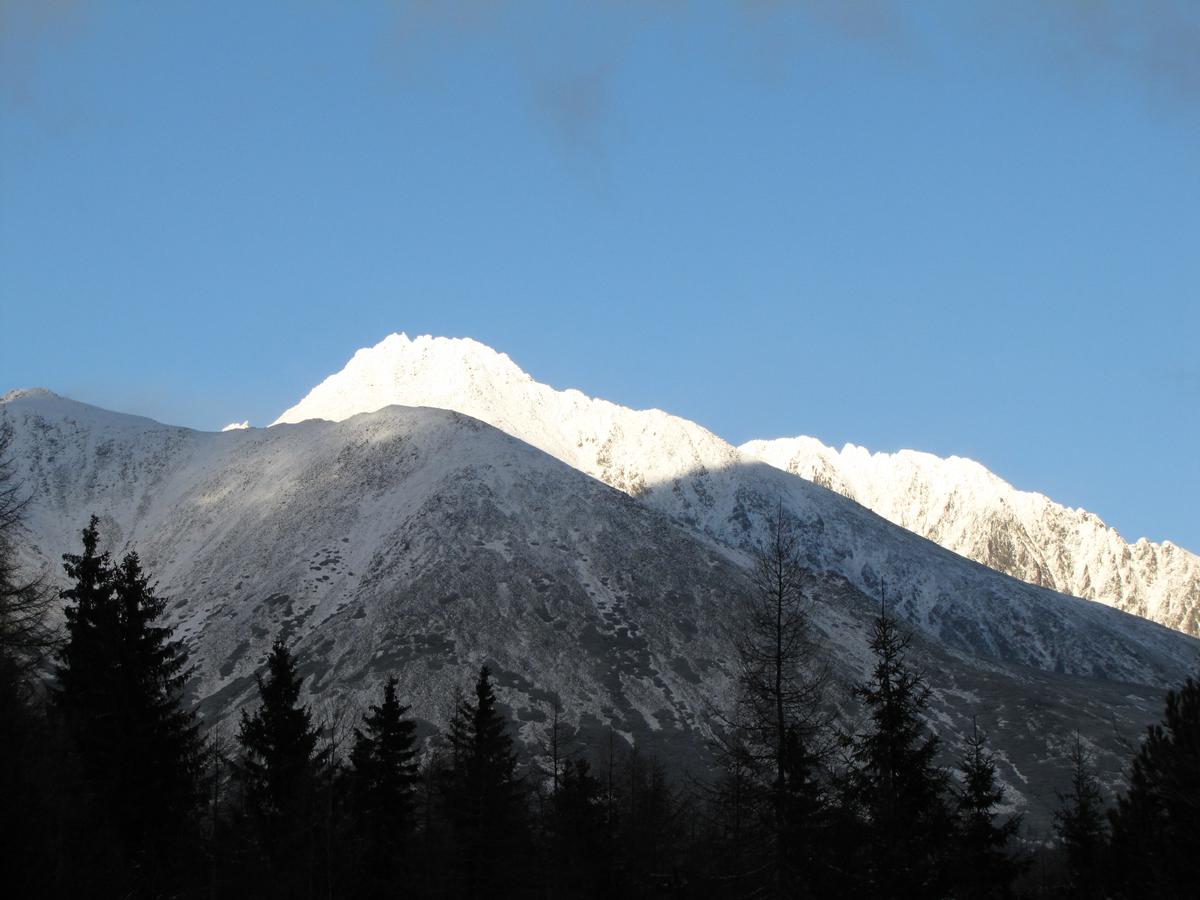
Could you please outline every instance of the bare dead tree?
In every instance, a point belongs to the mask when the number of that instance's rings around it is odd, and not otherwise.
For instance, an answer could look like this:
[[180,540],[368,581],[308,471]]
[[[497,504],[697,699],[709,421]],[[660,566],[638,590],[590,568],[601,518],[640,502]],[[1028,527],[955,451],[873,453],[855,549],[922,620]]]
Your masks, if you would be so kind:
[[833,747],[829,739],[832,718],[825,701],[830,672],[811,617],[813,573],[804,565],[797,528],[780,504],[767,524],[765,536],[754,552],[747,591],[741,603],[734,643],[737,654],[737,703],[732,715],[720,716],[728,734],[717,743],[731,770],[750,773],[758,786],[759,825],[770,848],[769,859],[758,864],[765,891],[777,896],[791,895],[789,884],[798,876],[788,843],[798,781],[815,778],[817,766]]
[[40,576],[31,576],[21,571],[17,558],[16,548],[21,535],[23,518],[29,499],[15,473],[13,461],[9,455],[11,447],[11,430],[0,425],[0,663],[9,668],[16,682],[26,683],[29,676],[41,668],[54,645],[55,635],[47,617],[54,597]]

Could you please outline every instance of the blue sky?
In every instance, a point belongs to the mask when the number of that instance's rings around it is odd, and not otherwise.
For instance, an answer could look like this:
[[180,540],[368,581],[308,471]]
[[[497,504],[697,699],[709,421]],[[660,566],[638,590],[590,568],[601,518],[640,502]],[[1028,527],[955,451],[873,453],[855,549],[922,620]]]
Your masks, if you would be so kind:
[[972,456],[1015,484],[1094,511],[1131,539],[1144,535],[1200,549],[1200,8],[1189,2],[1077,4],[799,0],[540,2],[427,1],[149,4],[0,0],[0,389],[41,384],[80,400],[205,429],[246,418],[264,425],[352,354],[393,331],[471,336],[506,352],[537,379],[638,407],[657,406],[695,420],[731,441],[806,433],[830,443]]

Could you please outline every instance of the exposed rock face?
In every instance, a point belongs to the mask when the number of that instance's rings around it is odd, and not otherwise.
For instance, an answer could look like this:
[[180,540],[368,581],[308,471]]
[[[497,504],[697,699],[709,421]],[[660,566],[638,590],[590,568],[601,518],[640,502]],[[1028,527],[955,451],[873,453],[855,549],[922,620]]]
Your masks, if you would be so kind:
[[806,437],[744,443],[739,449],[774,466],[816,482],[858,502],[892,522],[924,536],[957,553],[1022,580],[1076,596],[1093,599],[1193,635],[1200,635],[1200,558],[1170,542],[1152,543],[1143,538],[1130,545],[1096,516],[1084,510],[1066,508],[1037,493],[1019,491],[973,461],[956,457],[944,459],[920,452],[874,453],[850,444],[839,451]]

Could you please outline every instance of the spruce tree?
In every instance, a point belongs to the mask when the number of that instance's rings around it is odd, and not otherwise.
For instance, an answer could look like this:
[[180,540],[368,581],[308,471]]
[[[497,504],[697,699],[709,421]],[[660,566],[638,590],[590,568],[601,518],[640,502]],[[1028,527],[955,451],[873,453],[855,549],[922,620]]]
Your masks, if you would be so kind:
[[245,811],[260,858],[265,879],[258,890],[265,895],[284,897],[312,896],[315,892],[318,829],[317,798],[321,780],[329,775],[327,754],[318,750],[319,732],[312,724],[310,710],[298,702],[302,681],[287,645],[280,639],[275,641],[268,656],[266,677],[256,676],[261,705],[252,713],[242,711],[238,739],[243,751],[236,770],[243,789]]
[[486,665],[481,668],[472,696],[459,703],[450,726],[452,757],[448,788],[448,801],[453,819],[456,869],[461,895],[469,899],[511,896],[516,887],[518,863],[525,848],[524,793],[516,774],[516,755],[504,720],[498,712],[489,669]]
[[994,757],[986,748],[985,736],[974,725],[962,763],[962,783],[955,793],[955,823],[953,853],[955,896],[966,898],[999,898],[1011,896],[1013,882],[1024,868],[1022,861],[1015,857],[1010,848],[1020,829],[1021,815],[1014,815],[997,822],[997,810],[1004,803],[1005,791],[998,781]]
[[362,846],[364,895],[373,897],[391,895],[404,868],[414,828],[414,796],[418,775],[417,753],[414,743],[415,723],[405,717],[409,708],[400,704],[396,696],[397,680],[393,675],[386,680],[381,704],[371,706],[364,719],[362,729],[355,728],[348,777],[350,784],[350,810],[356,835]]
[[1068,792],[1059,794],[1059,807],[1055,814],[1055,830],[1065,857],[1067,876],[1064,895],[1079,898],[1101,897],[1104,893],[1104,870],[1107,836],[1104,801],[1100,785],[1092,769],[1090,758],[1084,747],[1080,736],[1076,733],[1070,756],[1071,770],[1071,786]]
[[159,624],[167,603],[155,593],[136,553],[129,552],[114,570],[106,553],[98,553],[98,525],[94,515],[83,533],[83,554],[64,556],[64,566],[73,584],[61,594],[66,601],[67,638],[61,653],[54,696],[81,774],[84,806],[92,818],[89,828],[103,833],[116,844],[106,852],[113,884],[127,879],[135,891],[157,891],[179,874],[167,870],[177,856],[197,801],[202,749],[194,714],[183,705],[182,694],[189,671],[182,643],[172,640],[170,629]]
[[1185,896],[1197,889],[1196,860],[1200,858],[1200,681],[1189,677],[1180,689],[1167,692],[1163,722],[1149,727],[1143,742],[1131,765],[1128,792],[1120,798],[1111,816],[1114,880],[1126,897],[1150,897]]
[[614,823],[600,783],[592,774],[587,761],[568,758],[564,764],[560,781],[552,798],[550,851],[553,863],[552,896],[567,898],[606,898],[618,894],[614,869]]
[[868,732],[851,739],[850,766],[846,779],[846,799],[862,820],[862,859],[858,873],[868,893],[899,898],[922,898],[941,895],[947,881],[945,853],[950,834],[950,814],[945,801],[948,774],[935,763],[940,748],[939,739],[924,726],[921,715],[928,706],[930,691],[921,675],[909,668],[905,657],[911,640],[884,611],[876,620],[870,646],[877,660],[871,679],[855,690],[871,717]]

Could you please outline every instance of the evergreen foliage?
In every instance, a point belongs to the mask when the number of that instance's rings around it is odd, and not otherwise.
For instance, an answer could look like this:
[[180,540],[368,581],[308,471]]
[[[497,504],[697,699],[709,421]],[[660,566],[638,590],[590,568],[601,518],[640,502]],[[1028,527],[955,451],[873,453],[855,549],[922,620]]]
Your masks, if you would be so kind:
[[941,742],[921,721],[931,693],[922,676],[907,666],[906,656],[911,640],[884,611],[876,620],[870,646],[877,660],[871,678],[856,690],[870,717],[869,730],[851,739],[849,768],[844,783],[846,803],[860,819],[862,860],[856,871],[867,894],[900,898],[939,897],[947,888],[946,850],[949,844],[951,820],[946,801],[948,774],[936,764]]
[[591,773],[590,764],[585,760],[567,759],[564,764],[561,779],[553,795],[549,827],[549,850],[553,862],[550,888],[551,896],[566,898],[608,898],[618,893],[614,865],[615,843],[615,818],[606,802],[602,785]]
[[[344,773],[338,773],[337,746],[300,701],[303,679],[285,643],[276,640],[258,680],[259,706],[241,715],[238,759],[228,761],[213,737],[208,754],[235,774],[226,785],[219,765],[208,769],[203,809],[198,801],[201,747],[195,719],[180,699],[189,672],[186,655],[162,622],[165,606],[133,552],[116,564],[102,551],[94,517],[83,532],[82,553],[66,556],[65,631],[50,692],[49,716],[40,715],[34,694],[0,681],[0,854],[0,884],[5,896],[258,898],[373,897],[504,898],[837,896],[999,898],[1016,895],[1132,898],[1189,896],[1194,892],[1200,788],[1200,682],[1191,679],[1167,695],[1162,723],[1152,726],[1131,765],[1127,791],[1106,818],[1102,792],[1078,735],[1071,752],[1071,782],[1056,816],[1057,848],[1044,848],[1039,884],[1021,883],[1022,857],[1013,850],[1021,818],[999,816],[1005,800],[994,757],[977,728],[967,739],[955,788],[937,763],[938,741],[922,723],[931,689],[908,662],[909,639],[886,614],[875,622],[871,644],[876,659],[871,677],[857,690],[868,717],[864,731],[847,737],[842,768],[822,753],[803,706],[784,716],[783,744],[764,739],[779,708],[767,683],[761,730],[732,731],[721,782],[702,805],[672,780],[662,762],[636,748],[620,751],[611,728],[606,757],[576,732],[564,754],[557,711],[550,746],[554,767],[532,808],[488,668],[480,669],[472,694],[457,704],[447,738],[432,737],[420,767],[415,725],[399,698],[399,679],[390,676],[354,733]],[[769,651],[756,671],[773,672]],[[16,651],[0,644],[0,661]]]
[[673,785],[661,760],[647,756],[635,747],[628,753],[623,766],[624,795],[619,810],[621,850],[631,887],[636,895],[649,896],[678,889],[679,846],[683,838],[681,824],[685,809],[684,799]]
[[319,818],[318,813],[319,794],[332,774],[327,752],[318,749],[319,731],[312,723],[310,710],[298,702],[302,681],[287,645],[277,638],[267,658],[267,674],[256,678],[261,705],[252,713],[242,712],[238,740],[243,750],[236,769],[243,793],[243,812],[262,867],[263,880],[257,885],[260,895],[290,897],[315,896],[318,873]]
[[1104,893],[1104,872],[1107,835],[1103,795],[1098,781],[1091,767],[1091,760],[1083,745],[1080,737],[1076,733],[1070,756],[1071,770],[1071,786],[1068,792],[1059,794],[1059,808],[1055,814],[1055,831],[1065,855],[1067,882],[1064,888],[1064,895],[1081,898],[1101,897]]
[[64,567],[73,584],[63,592],[67,638],[60,655],[54,698],[67,735],[67,748],[81,780],[83,828],[102,828],[111,846],[97,847],[96,864],[108,883],[138,892],[158,890],[174,876],[164,869],[190,825],[190,815],[197,804],[202,749],[193,713],[183,705],[182,692],[188,673],[186,651],[159,622],[167,605],[155,593],[136,553],[128,553],[114,570],[108,554],[98,552],[98,523],[94,515],[83,533],[83,554],[64,556]]
[[1127,897],[1155,897],[1184,896],[1198,888],[1196,862],[1200,857],[1200,681],[1189,677],[1181,688],[1167,693],[1163,721],[1149,727],[1142,745],[1131,763],[1128,792],[1119,799],[1112,814],[1113,880]]
[[510,877],[526,849],[526,826],[524,812],[524,789],[516,774],[517,757],[504,720],[498,712],[489,668],[485,665],[480,670],[472,697],[460,701],[450,725],[451,765],[446,781],[448,807],[451,815],[460,895],[469,899],[511,896],[515,889]]
[[414,743],[415,724],[405,717],[409,709],[397,700],[397,678],[391,675],[384,684],[382,703],[370,707],[361,728],[355,728],[348,775],[350,783],[349,808],[353,830],[362,851],[360,880],[364,883],[363,894],[367,896],[388,896],[393,892],[395,883],[404,873],[415,826],[415,790],[418,778],[417,752]]
[[984,736],[975,725],[967,742],[967,749],[961,764],[962,783],[955,793],[955,815],[952,859],[955,896],[965,898],[1001,898],[1011,896],[1013,882],[1026,866],[1015,856],[1011,847],[1020,830],[1021,816],[1017,814],[997,822],[997,812],[1005,798],[1005,791],[998,781],[994,757],[987,749]]

